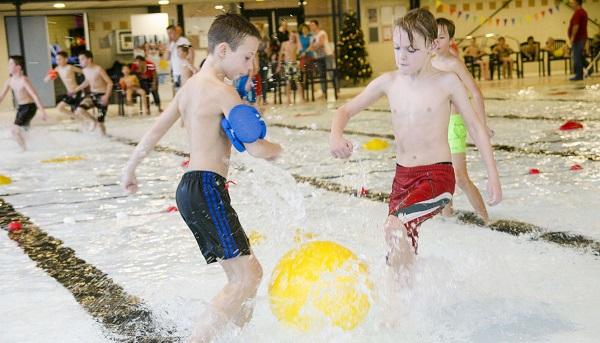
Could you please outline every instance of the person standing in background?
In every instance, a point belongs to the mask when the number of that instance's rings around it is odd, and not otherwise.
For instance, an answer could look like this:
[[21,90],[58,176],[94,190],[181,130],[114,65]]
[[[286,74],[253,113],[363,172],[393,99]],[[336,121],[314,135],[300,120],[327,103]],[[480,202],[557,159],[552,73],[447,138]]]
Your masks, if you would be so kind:
[[326,47],[328,43],[328,37],[327,33],[323,30],[319,28],[319,24],[317,20],[312,20],[309,22],[309,26],[313,35],[310,47],[310,50],[314,51],[315,55],[315,65],[316,65],[320,80],[322,93],[326,98],[327,92],[327,83],[326,79],[327,61],[327,54]]
[[582,0],[572,0],[571,5],[574,11],[569,23],[568,32],[569,39],[572,47],[571,54],[575,76],[569,79],[572,81],[583,80],[583,71],[587,64],[587,62],[584,57],[584,50],[585,44],[588,38],[587,29],[588,16],[586,11],[582,7]]
[[[169,39],[169,45],[164,58],[170,62],[172,79],[173,81],[173,95],[181,86],[182,63],[177,54],[177,47],[181,45],[191,46],[190,41],[182,35],[181,27],[173,25],[169,25],[167,28],[167,32]],[[194,50],[190,48],[190,52],[187,59],[188,59],[189,64],[194,65]]]

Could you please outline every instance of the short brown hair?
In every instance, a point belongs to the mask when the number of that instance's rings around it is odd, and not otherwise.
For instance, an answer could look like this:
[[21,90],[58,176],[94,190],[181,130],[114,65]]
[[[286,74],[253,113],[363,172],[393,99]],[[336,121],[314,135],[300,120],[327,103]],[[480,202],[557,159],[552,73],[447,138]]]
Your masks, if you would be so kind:
[[451,20],[444,18],[437,18],[436,21],[437,25],[445,28],[448,33],[450,38],[454,38],[455,30],[455,26],[452,20]]
[[212,53],[217,45],[224,42],[228,44],[234,52],[244,39],[249,36],[255,37],[260,40],[260,34],[257,28],[253,25],[245,18],[238,14],[227,13],[218,15],[208,31],[208,49],[209,53]]
[[9,60],[13,60],[13,62],[14,64],[20,66],[23,70],[24,66],[24,58],[20,55],[11,55],[10,57],[9,55]]
[[80,52],[79,55],[80,56],[82,55],[89,59],[93,59],[93,53],[91,51],[87,50]]
[[395,25],[401,29],[407,32],[411,46],[413,46],[415,32],[424,37],[426,43],[431,42],[437,38],[437,24],[433,15],[427,9],[418,8],[410,11],[404,16],[396,20]]
[[69,56],[68,56],[67,52],[63,51],[59,51],[57,54],[57,56],[61,56],[65,58],[66,59],[68,59]]

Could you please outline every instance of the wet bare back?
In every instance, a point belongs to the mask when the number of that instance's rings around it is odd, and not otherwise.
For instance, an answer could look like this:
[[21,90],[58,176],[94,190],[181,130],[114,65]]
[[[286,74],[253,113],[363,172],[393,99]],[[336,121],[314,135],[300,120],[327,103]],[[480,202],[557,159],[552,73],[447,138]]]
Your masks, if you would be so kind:
[[189,169],[194,170],[202,170],[213,171],[223,176],[227,176],[229,159],[231,152],[231,145],[220,125],[222,115],[220,98],[227,92],[230,87],[214,76],[198,73],[191,77],[177,93],[178,109],[183,121],[189,141],[190,153],[190,160]]

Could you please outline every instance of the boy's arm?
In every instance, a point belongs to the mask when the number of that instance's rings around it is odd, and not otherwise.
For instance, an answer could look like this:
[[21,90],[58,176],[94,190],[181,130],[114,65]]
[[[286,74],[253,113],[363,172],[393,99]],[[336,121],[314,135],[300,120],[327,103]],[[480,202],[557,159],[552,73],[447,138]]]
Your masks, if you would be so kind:
[[99,75],[104,81],[106,85],[104,96],[102,96],[102,102],[104,105],[108,105],[108,101],[113,89],[113,83],[112,79],[111,79],[103,68],[100,68]]
[[3,87],[1,92],[0,93],[0,103],[3,101],[6,96],[6,95],[10,89],[10,79],[8,79],[5,83]]
[[73,90],[69,95],[71,96],[78,93],[78,92],[82,91],[88,87],[89,87],[90,83],[88,79],[86,78],[85,80],[74,89]]
[[157,119],[149,131],[147,131],[138,144],[135,149],[126,165],[125,172],[122,179],[122,186],[128,191],[133,193],[136,192],[138,187],[135,175],[135,171],[137,167],[146,156],[153,149],[156,144],[179,118],[178,100],[177,95],[175,98]]
[[465,90],[457,76],[450,73],[450,82],[449,89],[451,89],[451,100],[463,117],[467,125],[468,132],[474,140],[486,167],[488,175],[488,183],[487,187],[488,193],[488,204],[494,205],[500,202],[502,198],[502,194],[499,177],[492,149],[489,135],[483,123],[472,108]]
[[357,96],[342,106],[337,109],[333,117],[330,135],[330,146],[331,154],[337,158],[346,158],[350,156],[353,150],[352,143],[343,137],[343,131],[351,117],[363,110],[386,94],[385,88],[391,81],[391,74],[387,73],[380,76],[368,84],[366,88]]
[[[271,142],[265,139],[259,139],[252,143],[244,143],[245,148],[251,156],[268,160],[274,160],[281,154],[282,148],[279,144]],[[237,93],[234,88],[227,86],[223,86],[223,95],[220,99],[222,113],[226,113],[228,117],[232,108],[238,105],[244,104]]]
[[[473,108],[483,124],[487,126],[486,122],[486,118],[483,95],[481,91],[477,85],[471,74],[466,67],[464,63],[457,58],[452,69],[455,72],[471,94],[473,99]],[[488,133],[490,131],[488,128]]]
[[83,70],[80,68],[76,66],[72,65],[70,65],[71,70],[75,73],[79,74],[83,74]]
[[37,93],[33,87],[29,79],[30,78],[25,77],[24,80],[24,87],[25,89],[32,98],[34,101],[38,109],[42,114],[42,119],[45,120],[47,119],[47,114],[43,105]]
[[42,80],[46,83],[52,80],[50,74],[51,71],[55,71],[56,73],[56,68],[51,68],[46,76],[46,77]]

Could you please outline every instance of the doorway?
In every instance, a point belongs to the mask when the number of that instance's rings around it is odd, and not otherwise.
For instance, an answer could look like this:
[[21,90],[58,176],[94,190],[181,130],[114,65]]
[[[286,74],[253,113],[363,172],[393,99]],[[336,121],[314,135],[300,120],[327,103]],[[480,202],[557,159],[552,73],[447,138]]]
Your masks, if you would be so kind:
[[304,7],[297,7],[295,8],[283,8],[257,9],[247,10],[242,8],[241,13],[245,17],[259,29],[263,38],[268,36],[269,40],[276,39],[276,35],[280,22],[285,21],[287,22],[289,31],[297,31],[299,24],[303,23],[305,18],[304,13]]

